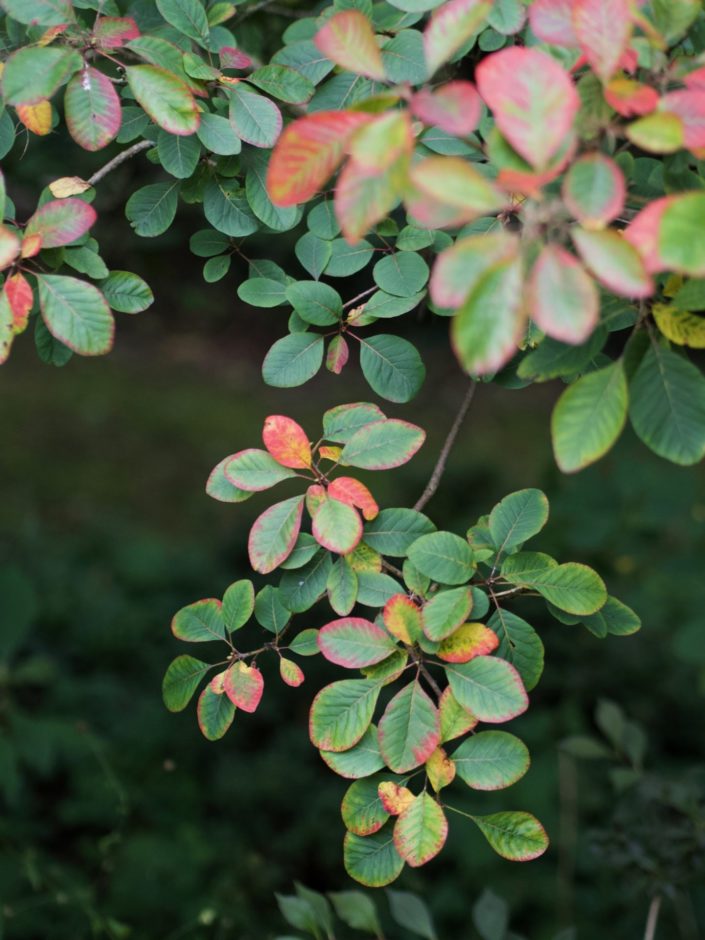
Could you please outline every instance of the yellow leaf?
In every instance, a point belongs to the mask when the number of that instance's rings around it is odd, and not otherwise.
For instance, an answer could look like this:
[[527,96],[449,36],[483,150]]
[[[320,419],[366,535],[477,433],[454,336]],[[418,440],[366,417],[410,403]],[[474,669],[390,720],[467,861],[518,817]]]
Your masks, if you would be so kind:
[[454,762],[447,754],[443,748],[439,747],[432,754],[425,765],[428,778],[434,790],[438,792],[444,787],[448,786],[453,780],[456,774],[456,766]]
[[389,813],[393,815],[399,815],[415,800],[415,796],[408,788],[399,785],[393,782],[381,782],[378,788],[378,794],[384,808]]
[[27,105],[18,105],[16,108],[17,116],[27,129],[38,136],[46,136],[51,132],[52,126],[52,110],[50,102],[45,99],[35,104]]
[[696,349],[705,349],[705,317],[681,310],[666,304],[654,304],[652,312],[657,325],[662,334],[675,344]]
[[49,184],[49,188],[52,194],[57,198],[64,198],[81,194],[91,188],[91,185],[86,181],[76,176],[64,177],[55,180]]
[[345,562],[357,573],[362,573],[366,572],[379,573],[382,569],[382,559],[379,553],[361,541],[352,552],[345,556]]

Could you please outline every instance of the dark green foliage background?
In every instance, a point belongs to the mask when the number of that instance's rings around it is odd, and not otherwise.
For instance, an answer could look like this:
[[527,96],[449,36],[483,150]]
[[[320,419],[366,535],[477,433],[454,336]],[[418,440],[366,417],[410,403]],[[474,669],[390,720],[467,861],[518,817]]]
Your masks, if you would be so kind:
[[[218,593],[248,570],[243,545],[257,505],[223,506],[206,498],[203,487],[209,470],[223,455],[256,444],[265,415],[285,411],[315,434],[323,407],[370,396],[354,365],[343,378],[327,376],[285,395],[262,385],[258,363],[283,326],[277,311],[246,309],[236,300],[237,269],[216,286],[203,285],[198,262],[183,246],[199,224],[186,215],[166,237],[131,241],[119,210],[125,194],[150,178],[149,166],[118,171],[100,195],[104,214],[98,234],[111,267],[132,269],[149,279],[158,301],[143,318],[120,318],[116,350],[106,361],[75,360],[59,371],[40,365],[29,343],[20,344],[0,377],[0,420],[4,429],[0,515],[0,898],[7,938],[141,937],[258,940],[286,932],[273,899],[296,879],[321,891],[350,887],[342,868],[338,806],[346,783],[331,776],[307,741],[309,696],[335,668],[308,659],[303,666],[312,679],[298,690],[283,687],[269,665],[265,699],[256,716],[239,715],[224,742],[209,745],[199,734],[192,711],[170,716],[161,705],[160,684],[165,665],[178,649],[167,628],[173,611],[193,598]],[[576,924],[579,937],[630,938],[641,935],[653,878],[672,879],[703,860],[704,766],[702,715],[705,678],[702,601],[705,548],[705,480],[702,469],[680,469],[657,459],[627,435],[610,457],[574,478],[562,477],[551,462],[548,419],[558,388],[539,386],[516,393],[482,386],[432,508],[436,523],[460,530],[513,488],[542,486],[553,509],[542,550],[596,565],[614,592],[639,612],[645,627],[635,637],[598,640],[579,627],[560,627],[528,599],[515,607],[542,630],[548,666],[528,714],[515,723],[534,756],[532,770],[513,790],[482,798],[481,813],[520,806],[540,815],[553,839],[553,849],[537,862],[518,867],[495,857],[471,825],[455,824],[445,856],[420,873],[406,871],[398,887],[420,892],[434,910],[441,936],[474,940],[470,903],[488,886],[511,902],[513,928],[533,940],[552,937],[561,925]],[[571,734],[596,733],[592,715],[599,698],[615,699],[648,733],[647,769],[692,791],[692,823],[673,810],[654,810],[652,779],[616,804],[607,762],[560,761],[556,742]],[[465,385],[449,356],[444,323],[428,320],[409,327],[428,354],[429,379],[414,406],[386,408],[388,415],[409,417],[429,430],[429,442],[409,466],[372,482],[381,505],[413,503],[424,485]],[[695,939],[705,918],[703,887],[665,902],[662,936]],[[15,172],[15,197],[26,215],[37,185],[50,179],[51,151],[46,145],[39,163],[32,148]],[[632,860],[627,867],[620,844],[594,836],[597,828],[619,835],[625,826]]]

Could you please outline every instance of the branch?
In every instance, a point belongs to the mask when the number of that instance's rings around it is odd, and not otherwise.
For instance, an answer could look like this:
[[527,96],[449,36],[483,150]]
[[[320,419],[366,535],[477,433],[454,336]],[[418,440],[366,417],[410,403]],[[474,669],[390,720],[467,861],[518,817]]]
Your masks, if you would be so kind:
[[662,899],[660,895],[655,895],[652,899],[648,912],[647,921],[644,936],[644,940],[654,940],[659,916]]
[[95,173],[86,181],[93,187],[108,174],[117,167],[139,153],[154,146],[151,141],[144,140],[137,143],[117,155]]
[[424,508],[436,492],[445,469],[449,455],[474,396],[478,384],[473,380],[463,400],[443,446],[428,483],[421,496],[413,507],[417,512]]

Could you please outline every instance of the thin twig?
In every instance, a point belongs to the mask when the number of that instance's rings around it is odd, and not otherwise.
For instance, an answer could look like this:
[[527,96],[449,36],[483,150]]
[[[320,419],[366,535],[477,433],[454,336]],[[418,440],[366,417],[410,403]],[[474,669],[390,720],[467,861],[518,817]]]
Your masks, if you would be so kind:
[[456,439],[463,421],[468,411],[476,390],[477,383],[473,380],[462,402],[452,426],[448,434],[428,483],[421,496],[413,507],[417,512],[424,508],[436,492],[445,469],[448,458]]
[[426,667],[422,661],[419,661],[419,669],[422,674],[433,690],[438,700],[440,701],[442,694],[442,690]]
[[343,304],[343,309],[347,309],[349,307],[354,305],[358,301],[366,297],[376,291],[378,288],[375,284],[374,286],[365,290]]
[[652,900],[649,907],[643,940],[654,940],[662,901],[661,895],[655,895]]
[[108,174],[117,167],[139,153],[154,146],[152,142],[144,140],[137,143],[120,153],[92,175],[87,181],[93,187]]

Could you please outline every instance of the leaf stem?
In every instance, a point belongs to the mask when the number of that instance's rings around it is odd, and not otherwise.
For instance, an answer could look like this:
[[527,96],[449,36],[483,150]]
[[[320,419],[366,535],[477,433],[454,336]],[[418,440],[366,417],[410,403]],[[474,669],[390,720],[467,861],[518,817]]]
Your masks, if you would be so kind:
[[425,507],[437,490],[446,466],[447,461],[464,419],[472,402],[478,384],[473,379],[463,399],[440,453],[430,478],[421,496],[414,505],[414,510],[419,511]]
[[117,155],[101,168],[94,173],[87,181],[92,187],[101,180],[109,173],[124,162],[131,158],[137,154],[154,146],[152,142],[144,140],[138,142],[132,146]]

